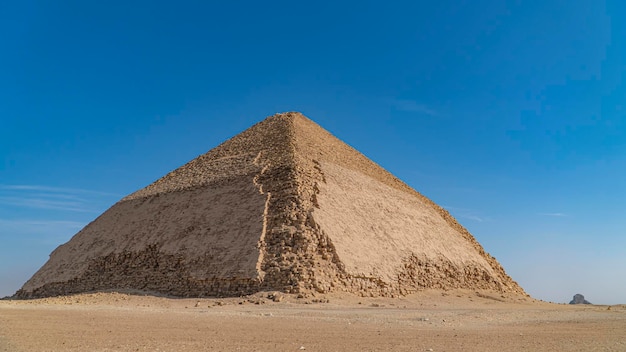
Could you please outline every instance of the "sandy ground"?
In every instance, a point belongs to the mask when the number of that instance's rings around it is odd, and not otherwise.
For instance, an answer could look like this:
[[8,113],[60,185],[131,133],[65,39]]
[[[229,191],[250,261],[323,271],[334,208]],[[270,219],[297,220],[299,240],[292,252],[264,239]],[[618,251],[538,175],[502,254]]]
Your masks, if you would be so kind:
[[352,296],[285,297],[279,303],[266,298],[267,293],[244,298],[216,299],[176,299],[115,293],[100,293],[27,301],[0,301],[0,351],[295,351],[584,351],[626,351],[626,306],[575,306],[551,304],[520,299],[503,302],[499,295],[462,291],[447,292],[424,292],[401,299],[359,298]]

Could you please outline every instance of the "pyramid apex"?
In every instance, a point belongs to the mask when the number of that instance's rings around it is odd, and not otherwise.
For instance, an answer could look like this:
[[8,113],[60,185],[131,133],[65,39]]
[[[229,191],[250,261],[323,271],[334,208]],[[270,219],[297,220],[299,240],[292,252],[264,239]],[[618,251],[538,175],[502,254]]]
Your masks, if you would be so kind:
[[305,115],[298,111],[286,111],[288,112],[283,112],[277,113],[272,116],[275,116],[285,118],[306,117],[305,116]]
[[293,121],[298,119],[311,120],[302,113],[297,111],[286,111],[288,112],[283,112],[277,113],[266,118],[266,120],[269,119],[281,119],[289,121]]

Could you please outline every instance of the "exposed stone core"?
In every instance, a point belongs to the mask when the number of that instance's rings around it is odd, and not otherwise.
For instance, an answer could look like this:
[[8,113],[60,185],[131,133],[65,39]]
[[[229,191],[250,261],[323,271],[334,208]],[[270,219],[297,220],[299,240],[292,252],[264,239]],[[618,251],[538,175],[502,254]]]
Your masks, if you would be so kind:
[[505,273],[503,269],[449,213],[299,113],[283,113],[268,118],[144,188],[124,198],[54,251],[49,260],[15,295],[20,298],[40,297],[100,290],[128,289],[177,296],[228,296],[248,294],[262,290],[278,290],[289,293],[341,291],[373,296],[406,294],[424,288],[450,289],[454,288],[491,289],[503,292],[524,294],[523,290]]

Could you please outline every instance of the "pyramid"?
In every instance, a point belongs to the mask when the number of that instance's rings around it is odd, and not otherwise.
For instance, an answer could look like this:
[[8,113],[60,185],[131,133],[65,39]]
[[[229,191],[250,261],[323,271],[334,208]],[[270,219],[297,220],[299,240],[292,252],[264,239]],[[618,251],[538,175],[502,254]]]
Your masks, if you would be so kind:
[[288,293],[317,292],[347,292],[371,296],[397,296],[428,288],[493,290],[517,294],[526,294],[505,272],[501,266],[449,213],[301,114],[291,112],[271,116],[147,186],[125,197],[52,252],[48,261],[16,294],[16,298],[34,298],[103,290],[129,290],[183,297],[236,296],[267,290],[276,290]]

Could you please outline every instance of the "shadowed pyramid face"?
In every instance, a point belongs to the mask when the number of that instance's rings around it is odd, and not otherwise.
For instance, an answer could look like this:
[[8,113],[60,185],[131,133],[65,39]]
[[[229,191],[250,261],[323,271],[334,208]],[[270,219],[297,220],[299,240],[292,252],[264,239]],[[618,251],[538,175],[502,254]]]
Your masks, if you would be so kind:
[[242,295],[262,290],[277,290],[294,293],[313,290],[319,292],[339,291],[388,296],[413,292],[422,288],[454,288],[487,289],[524,294],[523,290],[508,277],[500,265],[447,212],[299,113],[286,113],[272,116],[117,203],[52,253],[50,260],[16,293],[17,297],[36,297],[99,290],[136,290],[178,296]]

